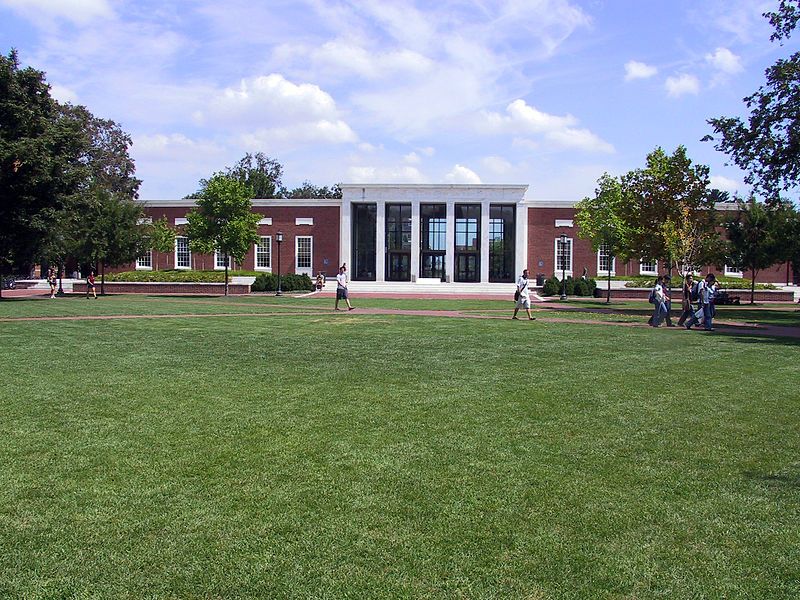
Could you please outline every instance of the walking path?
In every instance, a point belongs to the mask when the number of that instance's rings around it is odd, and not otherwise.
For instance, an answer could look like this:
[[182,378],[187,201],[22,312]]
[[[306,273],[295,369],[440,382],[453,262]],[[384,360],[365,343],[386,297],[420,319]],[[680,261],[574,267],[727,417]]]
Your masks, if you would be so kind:
[[[137,315],[88,315],[66,316],[16,317],[0,318],[0,322],[90,321],[144,319],[222,318],[256,318],[286,316],[304,316],[339,315],[330,308],[319,308],[312,311],[306,310],[288,310],[287,306],[284,310],[263,312],[188,313]],[[509,311],[486,311],[476,312],[452,310],[397,309],[377,308],[358,308],[353,311],[340,311],[342,316],[375,315],[389,315],[429,317],[506,320],[510,319]],[[800,327],[789,327],[724,321],[715,321],[715,326],[720,332],[759,336],[784,337],[800,339]],[[537,317],[536,321],[524,325],[535,329],[536,323],[557,323],[642,328],[649,327],[645,322],[629,322],[582,319],[563,317]],[[582,312],[591,312],[611,314],[612,309],[576,309],[572,307],[563,307],[555,304],[551,307],[556,310],[566,308]],[[673,330],[685,330],[676,326]],[[528,321],[522,317],[521,321]]]

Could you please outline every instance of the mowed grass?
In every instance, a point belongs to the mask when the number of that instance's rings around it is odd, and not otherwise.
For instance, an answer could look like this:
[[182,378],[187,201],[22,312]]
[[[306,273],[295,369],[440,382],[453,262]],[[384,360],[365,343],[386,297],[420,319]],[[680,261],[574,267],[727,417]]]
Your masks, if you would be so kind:
[[[0,597],[197,598],[257,597],[334,598],[413,597],[453,598],[793,598],[800,595],[800,418],[797,340],[579,324],[357,314],[302,314],[285,311],[280,315],[89,321],[21,321],[0,324]],[[105,306],[133,315],[138,307],[157,315],[191,311],[173,299],[120,299]],[[0,317],[35,310],[19,302],[3,303]],[[239,312],[216,300],[203,305],[211,312]],[[83,302],[75,311],[100,310],[105,300]],[[59,301],[30,301],[30,305],[54,312]],[[242,300],[242,306],[262,307],[266,301]]]

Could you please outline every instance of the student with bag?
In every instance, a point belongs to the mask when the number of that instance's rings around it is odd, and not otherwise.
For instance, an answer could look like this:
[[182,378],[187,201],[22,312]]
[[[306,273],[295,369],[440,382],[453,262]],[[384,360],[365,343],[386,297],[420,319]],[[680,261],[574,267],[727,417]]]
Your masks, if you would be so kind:
[[525,269],[517,282],[517,288],[514,296],[516,303],[512,319],[518,320],[517,314],[520,308],[524,307],[530,321],[536,319],[531,315],[530,304],[528,270]]
[[683,327],[687,319],[691,317],[693,310],[692,302],[696,300],[697,296],[696,295],[697,291],[696,284],[693,280],[693,275],[689,273],[685,276],[682,288],[682,312],[677,324]]
[[699,308],[685,324],[687,330],[702,320],[706,331],[713,331],[713,323],[714,309],[713,302],[716,291],[716,279],[714,274],[708,274],[705,279],[698,282],[697,291]]

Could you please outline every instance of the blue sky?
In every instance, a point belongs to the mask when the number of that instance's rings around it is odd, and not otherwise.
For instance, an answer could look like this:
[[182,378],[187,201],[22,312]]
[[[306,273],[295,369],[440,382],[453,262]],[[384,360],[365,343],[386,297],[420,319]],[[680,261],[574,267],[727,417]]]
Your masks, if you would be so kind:
[[596,181],[604,171],[617,175],[643,165],[646,154],[658,145],[669,151],[684,143],[692,160],[710,165],[715,186],[744,193],[743,174],[700,138],[711,132],[708,117],[745,115],[741,99],[762,85],[766,66],[797,48],[791,39],[784,47],[769,42],[770,27],[760,14],[777,6],[777,0],[526,0],[454,2],[281,0],[259,2],[252,0],[0,0],[0,52],[17,47],[22,64],[45,70],[55,98],[85,105],[96,115],[116,120],[131,136],[143,200],[177,198],[195,190],[199,179],[232,164],[247,152],[263,152],[284,164],[284,183],[292,187],[307,179],[320,186],[335,183],[527,183],[531,200],[577,199],[593,194]]

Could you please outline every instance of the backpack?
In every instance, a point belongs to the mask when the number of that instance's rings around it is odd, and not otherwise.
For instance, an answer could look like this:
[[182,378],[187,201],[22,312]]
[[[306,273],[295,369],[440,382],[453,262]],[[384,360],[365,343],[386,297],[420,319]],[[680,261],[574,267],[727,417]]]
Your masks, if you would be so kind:
[[655,304],[655,297],[656,299],[655,292],[655,286],[653,289],[652,288],[648,297],[648,302],[652,304]]
[[698,301],[699,299],[699,281],[697,281],[693,283],[693,284],[690,291],[690,297],[691,301]]

